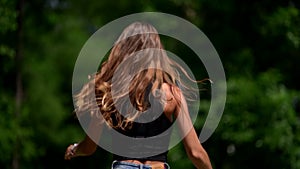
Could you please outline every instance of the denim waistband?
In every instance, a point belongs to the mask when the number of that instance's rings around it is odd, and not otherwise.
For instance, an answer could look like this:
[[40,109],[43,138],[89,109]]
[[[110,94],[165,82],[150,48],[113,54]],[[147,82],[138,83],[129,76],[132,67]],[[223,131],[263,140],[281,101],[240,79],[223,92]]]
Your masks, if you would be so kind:
[[[111,169],[155,169],[153,168],[151,167],[153,166],[146,164],[140,164],[132,163],[124,161],[120,161],[114,160],[116,161],[113,161]],[[168,163],[164,163],[164,169],[170,169],[170,165],[169,167]]]

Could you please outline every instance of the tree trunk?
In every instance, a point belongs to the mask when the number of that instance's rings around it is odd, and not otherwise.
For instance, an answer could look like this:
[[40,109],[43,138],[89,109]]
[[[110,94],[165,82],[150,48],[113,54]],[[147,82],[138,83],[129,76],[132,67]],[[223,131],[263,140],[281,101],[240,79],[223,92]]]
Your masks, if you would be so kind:
[[[23,50],[23,27],[24,7],[24,0],[18,0],[16,10],[18,15],[17,19],[17,23],[16,50],[15,62],[16,70],[16,88],[15,103],[16,101],[15,108],[15,117],[16,122],[18,122],[20,117],[21,112],[21,108],[23,97],[23,91],[22,74],[22,70]],[[17,138],[14,149],[12,163],[12,169],[19,169],[20,163],[20,139],[17,135]]]

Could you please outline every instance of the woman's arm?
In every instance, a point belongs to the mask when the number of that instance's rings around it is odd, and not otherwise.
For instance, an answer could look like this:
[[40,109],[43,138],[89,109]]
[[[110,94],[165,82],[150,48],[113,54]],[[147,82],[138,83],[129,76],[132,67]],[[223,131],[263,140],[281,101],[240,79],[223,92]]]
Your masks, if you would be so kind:
[[85,139],[81,141],[81,142],[77,144],[73,144],[69,146],[68,147],[65,153],[65,159],[68,160],[69,160],[74,157],[81,156],[85,156],[93,154],[96,150],[97,146],[93,140],[88,136],[86,135]]
[[[97,144],[93,141],[95,140],[99,141],[102,130],[103,124],[100,119],[96,117],[92,117],[88,129],[87,134],[83,140],[80,143],[76,144],[77,143],[68,146],[65,153],[65,159],[68,160],[69,160],[74,157],[81,156],[86,156],[91,155],[95,152],[97,148]],[[92,140],[91,138],[92,136]]]
[[178,87],[172,87],[172,92],[175,98],[174,101],[177,103],[172,103],[176,105],[175,112],[175,116],[177,120],[182,133],[186,134],[183,139],[183,144],[187,154],[189,158],[195,166],[198,169],[212,169],[212,166],[208,155],[204,148],[202,146],[194,128],[190,117],[186,101],[183,95]]
[[208,155],[204,148],[202,146],[197,136],[194,128],[192,128],[190,132],[184,137],[183,142],[185,149],[189,158],[192,162],[197,168],[198,169],[212,169],[211,163]]

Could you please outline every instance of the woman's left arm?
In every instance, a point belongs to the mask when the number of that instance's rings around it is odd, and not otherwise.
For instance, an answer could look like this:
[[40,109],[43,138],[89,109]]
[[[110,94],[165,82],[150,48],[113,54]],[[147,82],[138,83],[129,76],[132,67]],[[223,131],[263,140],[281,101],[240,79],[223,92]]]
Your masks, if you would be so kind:
[[87,133],[84,139],[79,143],[78,144],[76,143],[68,146],[65,153],[65,159],[68,160],[69,160],[74,157],[81,156],[86,156],[91,155],[95,152],[97,148],[97,145],[94,140],[99,141],[101,133],[102,133],[103,122],[101,122],[102,120],[96,117],[92,117],[91,120]]
[[85,138],[85,139],[81,141],[81,142],[77,144],[77,143],[68,146],[68,147],[65,153],[65,159],[68,160],[69,160],[74,157],[81,156],[87,156],[92,154],[96,151],[97,147],[97,145],[87,134]]

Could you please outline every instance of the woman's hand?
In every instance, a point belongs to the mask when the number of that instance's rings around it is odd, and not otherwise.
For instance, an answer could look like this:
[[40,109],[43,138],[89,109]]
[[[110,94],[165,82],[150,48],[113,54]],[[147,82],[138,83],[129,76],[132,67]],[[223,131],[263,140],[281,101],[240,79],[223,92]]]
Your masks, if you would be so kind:
[[85,139],[83,140],[79,143],[78,144],[76,143],[68,146],[65,153],[65,159],[68,160],[69,160],[74,157],[82,156],[86,156],[91,155],[96,151],[97,145],[90,137],[86,135]]
[[74,157],[76,157],[76,149],[78,145],[79,144],[74,143],[76,144],[69,145],[66,150],[65,155],[65,160],[69,160]]

